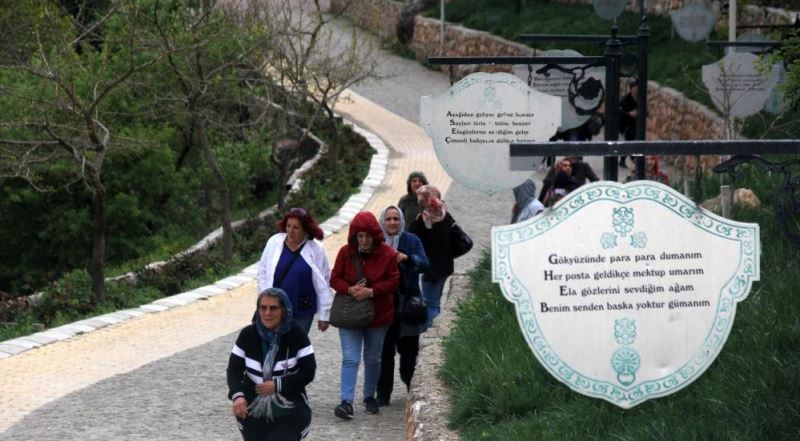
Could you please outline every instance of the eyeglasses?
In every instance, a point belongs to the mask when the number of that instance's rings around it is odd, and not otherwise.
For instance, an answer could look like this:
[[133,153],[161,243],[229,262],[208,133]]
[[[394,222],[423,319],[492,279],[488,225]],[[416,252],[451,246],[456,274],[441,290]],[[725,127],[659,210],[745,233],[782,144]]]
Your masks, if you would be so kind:
[[259,305],[259,310],[263,312],[269,311],[270,312],[274,312],[279,310],[283,307],[279,305]]

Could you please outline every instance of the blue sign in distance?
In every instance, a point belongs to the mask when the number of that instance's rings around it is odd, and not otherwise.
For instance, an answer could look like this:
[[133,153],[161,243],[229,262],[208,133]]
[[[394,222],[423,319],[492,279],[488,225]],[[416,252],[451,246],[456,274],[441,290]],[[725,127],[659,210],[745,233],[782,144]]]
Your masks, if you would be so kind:
[[715,24],[717,17],[716,12],[706,5],[702,3],[690,3],[676,11],[670,12],[671,19],[674,27],[679,36],[683,39],[690,42],[699,42],[707,39]]
[[593,0],[592,2],[595,12],[602,18],[609,20],[613,20],[619,16],[624,10],[629,0]]

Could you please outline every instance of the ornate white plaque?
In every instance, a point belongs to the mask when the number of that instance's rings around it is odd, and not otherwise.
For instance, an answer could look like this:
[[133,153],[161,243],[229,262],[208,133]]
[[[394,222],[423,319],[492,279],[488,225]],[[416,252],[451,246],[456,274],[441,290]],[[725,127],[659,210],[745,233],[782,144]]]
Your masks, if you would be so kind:
[[452,178],[465,186],[488,193],[492,193],[510,189],[525,181],[531,172],[510,172],[509,144],[547,140],[554,135],[561,119],[561,99],[529,88],[526,83],[507,73],[476,73],[465,77],[441,95],[421,97],[420,122],[431,138],[439,161]]
[[702,3],[691,3],[685,5],[679,10],[670,12],[671,19],[674,27],[679,36],[685,40],[691,42],[705,41],[716,23],[716,13],[708,6]]
[[757,68],[758,56],[751,53],[737,52],[731,52],[719,61],[702,67],[702,80],[709,92],[713,103],[724,114],[736,117],[748,116],[757,113],[763,108],[773,89],[775,77],[772,73],[762,73]]
[[[561,97],[562,101],[562,107],[561,124],[557,131],[563,131],[580,126],[589,119],[589,115],[579,115],[575,108],[569,101],[570,86],[573,79],[573,74],[556,69],[550,69],[549,75],[537,74],[536,71],[545,66],[541,64],[534,64],[529,71],[528,65],[516,65],[512,67],[513,74],[527,84],[529,74],[531,78],[531,87],[546,94]],[[600,66],[586,70],[580,82],[572,84],[572,92],[575,96],[574,103],[582,109],[591,109],[601,102],[602,97],[599,92],[593,98],[582,96],[580,88],[584,85],[588,85],[587,81],[594,81],[600,85],[605,86],[605,69]],[[539,54],[540,56],[555,57],[578,57],[582,56],[579,52],[569,49],[564,50],[549,50]],[[581,67],[580,65],[561,65],[565,69],[573,69]]]
[[608,20],[612,20],[619,16],[624,10],[629,0],[593,0],[592,2],[594,9],[598,16]]
[[675,393],[699,378],[719,354],[732,327],[738,303],[748,296],[753,281],[759,280],[760,226],[727,220],[705,210],[671,188],[651,181],[629,183],[599,182],[580,187],[550,209],[524,223],[492,228],[493,280],[500,284],[505,298],[514,303],[521,330],[537,359],[553,376],[577,392],[629,408],[651,399]]

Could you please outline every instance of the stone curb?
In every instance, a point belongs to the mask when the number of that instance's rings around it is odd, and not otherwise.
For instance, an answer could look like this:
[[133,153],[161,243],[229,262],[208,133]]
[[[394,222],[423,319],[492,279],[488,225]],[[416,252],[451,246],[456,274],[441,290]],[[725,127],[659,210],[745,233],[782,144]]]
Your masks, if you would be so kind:
[[[257,278],[257,263],[245,268],[238,273],[220,280],[212,284],[160,299],[138,307],[84,319],[65,325],[28,335],[0,342],[0,359],[7,358],[41,346],[64,340],[139,316],[146,314],[161,312],[176,307],[185,305],[225,293]],[[338,231],[350,222],[357,213],[363,209],[385,177],[389,156],[389,151],[384,142],[376,135],[345,119],[346,124],[350,125],[355,132],[364,137],[375,151],[372,157],[368,173],[361,186],[359,192],[351,196],[335,215],[320,225],[326,237]]]

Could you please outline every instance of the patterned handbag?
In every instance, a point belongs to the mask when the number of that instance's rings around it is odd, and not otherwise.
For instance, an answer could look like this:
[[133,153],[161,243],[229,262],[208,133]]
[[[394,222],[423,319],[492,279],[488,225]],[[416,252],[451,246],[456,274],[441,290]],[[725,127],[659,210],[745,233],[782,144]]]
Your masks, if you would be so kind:
[[[371,298],[359,301],[349,294],[336,293],[331,308],[330,317],[329,321],[331,325],[341,328],[359,328],[367,326],[372,323],[374,316],[374,304]],[[363,275],[362,262],[360,256],[354,254],[353,261],[357,275],[360,280],[366,280]]]

